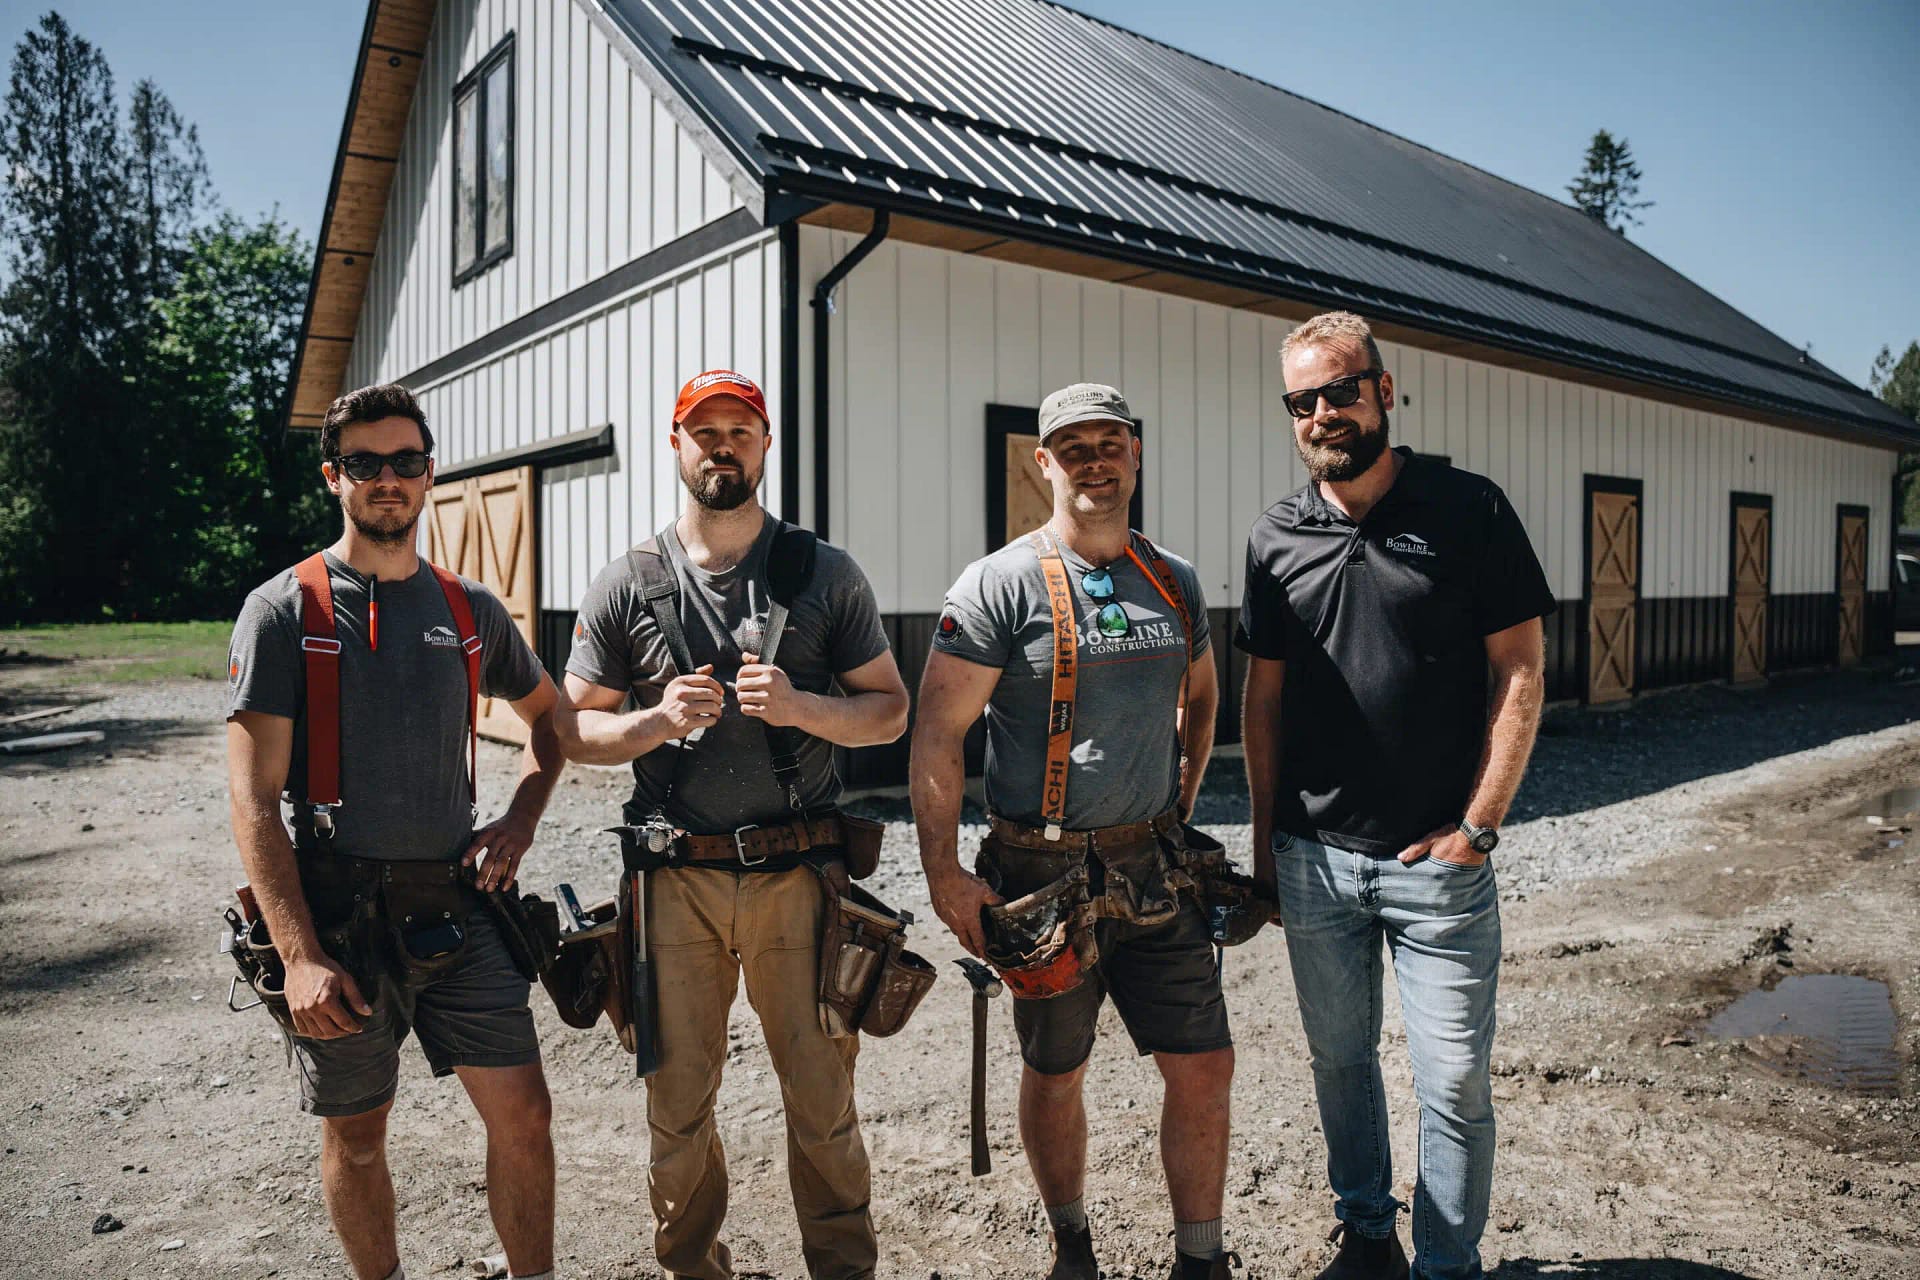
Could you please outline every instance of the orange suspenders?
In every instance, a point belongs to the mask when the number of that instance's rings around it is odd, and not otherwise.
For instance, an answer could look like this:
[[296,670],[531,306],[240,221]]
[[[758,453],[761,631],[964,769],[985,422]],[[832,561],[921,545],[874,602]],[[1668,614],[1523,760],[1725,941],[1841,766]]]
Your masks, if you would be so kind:
[[[1059,840],[1063,827],[1077,685],[1078,652],[1073,599],[1064,561],[1049,532],[1043,528],[1028,535],[1043,570],[1051,616],[1053,637],[1053,665],[1042,803],[1046,839]],[[1127,554],[1175,611],[1185,635],[1187,654],[1181,682],[1180,759],[1183,776],[1187,761],[1188,685],[1192,658],[1193,624],[1183,595],[1166,562],[1149,540],[1133,532]]]
[[[307,708],[307,770],[306,803],[311,807],[315,832],[326,837],[334,832],[333,811],[340,806],[340,652],[329,573],[323,555],[318,552],[297,564],[295,571],[302,598],[302,636]],[[452,613],[465,657],[468,693],[470,799],[477,805],[477,712],[482,648],[468,595],[455,574],[429,563]]]

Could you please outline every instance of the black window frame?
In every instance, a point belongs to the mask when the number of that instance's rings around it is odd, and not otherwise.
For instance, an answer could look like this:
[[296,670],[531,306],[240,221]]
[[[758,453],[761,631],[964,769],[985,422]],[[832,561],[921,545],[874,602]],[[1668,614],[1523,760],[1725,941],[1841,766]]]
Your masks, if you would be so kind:
[[[449,248],[453,287],[457,289],[513,255],[515,236],[515,197],[517,182],[517,68],[514,33],[508,33],[454,86],[449,125],[451,143]],[[486,78],[504,62],[506,69],[507,158],[503,207],[506,221],[505,242],[491,252],[486,249],[487,159],[488,128]],[[470,93],[475,95],[474,126],[476,136],[475,229],[475,251],[473,261],[463,266],[459,259],[460,180],[460,150],[459,116],[461,101]]]

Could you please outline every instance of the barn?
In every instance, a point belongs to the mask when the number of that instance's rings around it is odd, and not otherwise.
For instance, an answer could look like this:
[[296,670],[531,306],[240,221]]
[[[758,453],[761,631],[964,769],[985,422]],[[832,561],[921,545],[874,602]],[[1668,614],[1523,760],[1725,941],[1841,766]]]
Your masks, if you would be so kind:
[[[371,0],[349,96],[290,393],[288,426],[310,430],[344,387],[399,380],[420,392],[441,441],[427,550],[496,586],[551,668],[564,665],[574,608],[598,567],[674,515],[682,496],[664,441],[674,390],[692,371],[728,365],[760,379],[776,411],[766,504],[851,549],[872,579],[910,685],[916,682],[944,590],[966,563],[1036,523],[1045,506],[1030,459],[1035,410],[1046,390],[1083,378],[1121,385],[1139,416],[1146,459],[1137,523],[1198,566],[1219,631],[1238,603],[1245,531],[1260,510],[1304,481],[1281,400],[1278,342],[1297,319],[1339,305],[1372,317],[1401,397],[1392,414],[1397,440],[1495,478],[1515,500],[1562,603],[1548,632],[1550,697],[1600,703],[1687,681],[1757,681],[1786,668],[1855,662],[1891,649],[1894,467],[1920,431],[1857,387],[1576,209],[1272,86],[1044,0]],[[850,761],[858,781],[900,779],[905,744]],[[1242,659],[1223,643],[1213,652],[1236,699]]]

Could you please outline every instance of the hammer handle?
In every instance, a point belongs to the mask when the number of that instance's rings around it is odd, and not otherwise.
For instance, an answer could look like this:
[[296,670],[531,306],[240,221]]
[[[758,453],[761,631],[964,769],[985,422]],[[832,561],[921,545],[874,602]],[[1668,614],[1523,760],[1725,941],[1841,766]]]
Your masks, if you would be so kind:
[[986,1127],[986,1036],[988,997],[982,992],[976,991],[972,1002],[971,1109],[971,1155],[972,1175],[978,1177],[990,1173],[992,1167]]

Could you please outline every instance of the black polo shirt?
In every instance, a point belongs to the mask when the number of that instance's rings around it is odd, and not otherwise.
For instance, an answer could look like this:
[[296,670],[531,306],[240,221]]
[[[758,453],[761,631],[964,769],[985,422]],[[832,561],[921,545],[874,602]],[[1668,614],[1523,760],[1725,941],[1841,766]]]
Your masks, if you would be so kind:
[[1418,458],[1403,446],[1404,465],[1394,485],[1357,525],[1310,484],[1270,507],[1251,527],[1237,646],[1256,657],[1284,661],[1278,786],[1274,807],[1274,830],[1369,854],[1394,855],[1416,838],[1463,818],[1485,739],[1489,690],[1483,637],[1553,611],[1555,602],[1522,524],[1499,486],[1481,476]]

